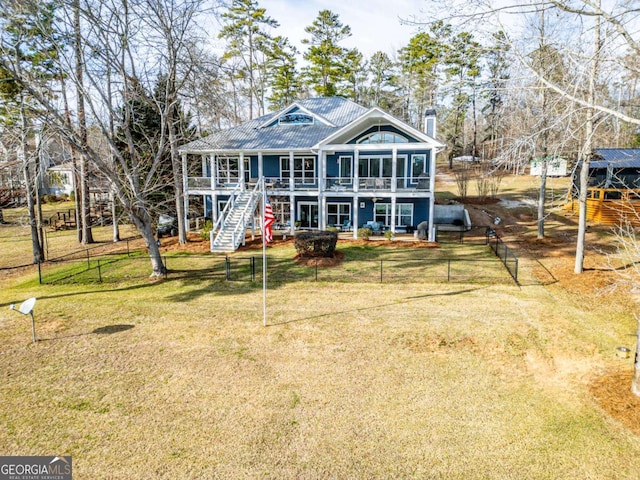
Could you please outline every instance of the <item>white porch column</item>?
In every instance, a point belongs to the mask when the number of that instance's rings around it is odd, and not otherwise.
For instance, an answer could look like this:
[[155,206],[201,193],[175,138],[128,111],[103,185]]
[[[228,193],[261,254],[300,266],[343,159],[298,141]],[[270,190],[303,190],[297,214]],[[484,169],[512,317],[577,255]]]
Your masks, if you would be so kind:
[[238,169],[239,169],[238,174],[239,175],[238,182],[241,186],[242,191],[245,187],[244,174],[245,170],[244,165],[244,152],[240,152],[239,155],[238,164],[239,162]]
[[208,156],[206,155],[201,155],[201,175],[202,177],[206,177],[207,173],[207,168]]
[[359,199],[357,195],[353,197],[352,213],[352,222],[353,240],[357,239],[357,233],[359,222]]
[[289,179],[289,189],[290,191],[294,191],[294,184],[295,186],[294,179],[294,152],[290,150],[289,155],[290,176]]
[[395,146],[392,150],[392,167],[391,192],[395,194],[397,187],[397,159],[398,161],[397,149]]
[[394,194],[391,198],[391,222],[390,227],[391,231],[395,233],[396,227],[396,197]]
[[182,171],[183,193],[184,217],[185,232],[191,231],[190,224],[188,216],[189,208],[189,196],[188,183],[187,154],[183,152],[182,157]]
[[289,196],[290,208],[290,233],[293,237],[295,234],[295,223],[297,219],[297,212],[296,214],[297,207],[295,204],[295,196],[293,192],[291,192]]
[[261,179],[263,176],[263,170],[264,172],[263,165],[263,156],[262,152],[258,152],[258,179]]
[[353,160],[353,170],[352,174],[353,178],[353,188],[354,192],[358,192],[359,190],[359,151],[358,149],[354,149]]
[[436,153],[435,149],[432,149],[429,156],[429,176],[430,174],[429,183],[429,209],[428,232],[428,241],[434,242],[435,240],[434,222],[435,208],[435,188],[436,166]]
[[211,166],[210,164],[211,174],[211,191],[215,190],[217,182],[216,155],[212,154],[210,158]]
[[216,187],[217,182],[216,161],[216,155],[212,154],[210,157],[211,185],[210,184],[211,192],[211,218],[214,225],[218,218],[218,214],[216,204],[217,200]]
[[317,156],[317,161],[318,167],[317,171],[318,193],[318,199],[319,217],[318,228],[321,230],[326,230],[327,223],[326,214],[327,209],[326,206],[326,197],[324,192],[326,173],[326,152],[319,148]]

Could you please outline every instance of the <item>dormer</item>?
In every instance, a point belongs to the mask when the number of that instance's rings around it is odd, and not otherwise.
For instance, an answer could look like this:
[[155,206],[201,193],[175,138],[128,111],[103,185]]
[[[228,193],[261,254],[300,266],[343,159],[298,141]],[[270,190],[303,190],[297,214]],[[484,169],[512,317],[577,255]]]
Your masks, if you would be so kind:
[[304,126],[309,125],[334,127],[335,125],[323,117],[296,103],[294,103],[286,109],[279,112],[272,116],[258,128],[265,128],[277,126]]

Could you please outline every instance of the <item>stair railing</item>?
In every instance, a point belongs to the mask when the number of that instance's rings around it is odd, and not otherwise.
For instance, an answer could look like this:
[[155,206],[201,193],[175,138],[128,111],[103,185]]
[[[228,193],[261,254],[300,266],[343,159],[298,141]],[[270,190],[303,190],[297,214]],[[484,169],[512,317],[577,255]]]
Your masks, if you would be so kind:
[[[235,206],[236,199],[241,191],[241,184],[238,184],[232,192],[229,199],[224,208],[210,232],[210,241],[211,249],[213,249],[215,239],[217,235],[221,230],[224,224],[225,220],[227,216]],[[216,207],[212,205],[212,209]]]
[[[211,250],[213,250],[215,245],[215,241],[220,238],[227,228],[232,228],[230,231],[233,248],[236,249],[246,234],[247,218],[250,213],[251,217],[255,208],[255,200],[260,192],[260,182],[258,182],[251,192],[249,200],[238,215],[232,215],[238,220],[231,224],[226,223],[236,206],[237,200],[240,195],[240,191],[236,192],[238,188],[232,193],[232,197],[225,207],[221,216],[216,223],[216,228],[211,231]],[[217,234],[214,238],[214,232],[217,228]]]

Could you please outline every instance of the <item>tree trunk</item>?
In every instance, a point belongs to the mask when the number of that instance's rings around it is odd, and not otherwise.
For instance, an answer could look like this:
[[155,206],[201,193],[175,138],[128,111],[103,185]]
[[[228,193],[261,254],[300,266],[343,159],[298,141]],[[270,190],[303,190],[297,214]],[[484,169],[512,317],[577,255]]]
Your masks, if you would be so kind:
[[640,396],[640,358],[639,354],[640,348],[640,317],[637,317],[638,325],[636,336],[636,343],[634,365],[634,371],[631,390],[634,395]]
[[152,271],[150,278],[155,279],[163,277],[167,272],[161,256],[158,244],[156,240],[150,216],[145,212],[131,215],[131,220],[137,228],[144,240],[148,250],[152,267]]
[[20,104],[20,120],[21,124],[20,141],[18,156],[22,163],[23,176],[25,184],[25,189],[28,214],[31,234],[33,258],[33,263],[37,264],[44,261],[44,256],[36,219],[34,197],[34,188],[37,189],[37,185],[35,185],[36,179],[31,175],[29,167],[30,162],[27,153],[27,123],[24,99],[22,98]]
[[176,120],[173,114],[174,111],[175,99],[174,95],[170,95],[167,102],[168,104],[167,123],[169,140],[170,152],[174,183],[176,211],[178,227],[179,244],[187,244],[187,239],[185,221],[183,180],[181,160],[178,154],[177,138],[176,133]]
[[[585,127],[585,142],[582,153],[582,169],[580,175],[579,210],[578,231],[574,269],[574,273],[578,274],[583,272],[584,268],[585,245],[587,214],[587,210],[586,206],[590,161],[593,148],[592,147],[594,128],[594,107],[589,107],[586,111],[587,117]],[[588,91],[588,101],[589,105],[595,105],[596,79],[598,73],[601,44],[600,33],[600,17],[596,16],[595,20],[594,41],[594,52],[590,69]],[[600,6],[600,0],[597,1],[598,7]]]
[[547,170],[547,158],[542,159],[541,175],[538,204],[537,237],[539,239],[543,239],[545,235],[544,224],[545,226],[545,206],[546,192]]
[[[85,149],[87,140],[87,131],[84,98],[84,86],[83,81],[84,71],[82,45],[82,38],[80,22],[80,7],[79,0],[74,0],[74,40],[77,84],[76,96],[79,134],[83,149]],[[76,221],[81,222],[81,244],[89,244],[94,242],[91,229],[90,206],[90,200],[88,180],[88,161],[83,153],[80,158],[80,199],[76,198],[76,202],[80,201],[79,214]]]
[[110,193],[111,207],[112,222],[113,230],[113,242],[120,242],[119,228],[117,214],[116,197],[112,189]]

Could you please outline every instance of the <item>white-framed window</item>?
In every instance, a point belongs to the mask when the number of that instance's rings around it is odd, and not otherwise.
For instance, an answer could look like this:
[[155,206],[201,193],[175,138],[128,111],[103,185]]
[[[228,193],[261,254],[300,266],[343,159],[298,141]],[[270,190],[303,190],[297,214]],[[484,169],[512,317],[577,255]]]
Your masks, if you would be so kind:
[[297,206],[297,220],[299,223],[301,228],[310,228],[314,229],[319,227],[319,207],[317,202],[299,202]]
[[243,161],[244,165],[244,182],[249,183],[251,179],[251,158],[249,157],[244,157]]
[[339,203],[327,202],[327,225],[332,226],[342,226],[345,221],[351,221],[351,203]]
[[[310,184],[315,183],[316,175],[316,158],[311,156],[307,157],[294,157],[293,162],[293,174],[295,183]],[[281,157],[280,161],[281,167],[281,178],[286,179],[290,178],[292,165],[289,157]]]
[[388,144],[403,143],[407,143],[410,141],[405,137],[396,133],[390,132],[375,132],[370,134],[359,139],[357,143],[362,144]]
[[[397,203],[395,211],[395,226],[413,226],[413,204],[409,204]],[[379,203],[375,205],[375,212],[374,221],[381,222],[388,228],[391,224],[391,203]]]
[[428,174],[427,167],[426,154],[415,154],[411,156],[411,179],[412,183],[417,183],[420,176],[424,174]]
[[361,156],[358,161],[358,173],[360,178],[390,178],[392,175],[392,157],[388,156]]
[[339,168],[339,177],[342,179],[350,179],[352,176],[352,170],[353,160],[351,156],[340,156],[338,160]]
[[313,116],[301,113],[291,113],[280,116],[278,120],[278,125],[314,125],[314,118]]
[[217,156],[216,159],[217,178],[219,183],[234,183],[238,182],[239,172],[239,158],[236,156]]

